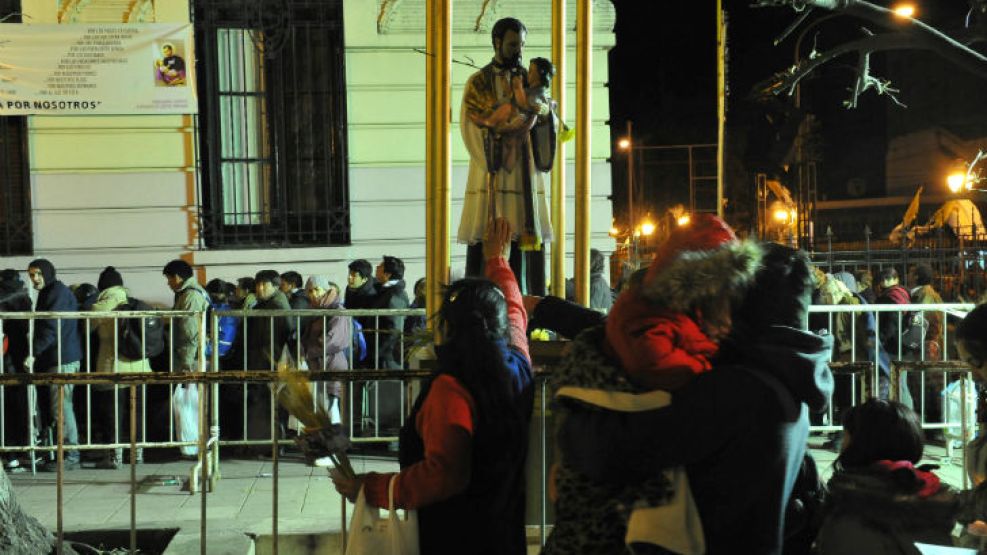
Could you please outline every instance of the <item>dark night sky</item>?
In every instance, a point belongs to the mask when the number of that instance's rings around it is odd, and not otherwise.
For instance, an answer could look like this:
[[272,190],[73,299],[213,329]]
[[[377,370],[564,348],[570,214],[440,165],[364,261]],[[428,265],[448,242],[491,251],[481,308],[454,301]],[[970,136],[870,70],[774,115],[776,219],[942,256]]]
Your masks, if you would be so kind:
[[[715,1],[681,1],[613,0],[617,12],[615,48],[611,51],[609,77],[612,135],[614,141],[623,136],[627,117],[633,121],[636,145],[711,143],[716,142],[715,53]],[[796,16],[790,8],[750,8],[751,0],[723,0],[729,16],[728,134],[731,155],[727,196],[741,203],[753,191],[753,171],[781,172],[779,163],[788,143],[779,116],[772,125],[765,116],[792,108],[791,98],[784,96],[770,108],[747,100],[753,85],[792,64],[796,31],[776,48],[771,42]],[[866,196],[884,195],[884,158],[889,132],[889,112],[896,109],[887,98],[867,93],[856,110],[846,110],[842,105],[852,80],[853,57],[835,60],[802,82],[802,106],[819,119],[823,160],[820,164],[820,197],[832,198],[847,197],[846,181],[856,177],[867,182]],[[900,97],[906,102],[923,107],[922,97],[935,89],[921,72],[948,71],[938,68],[949,65],[930,54],[917,54],[919,63],[896,64],[897,70],[911,72],[900,79],[892,74],[893,82],[908,82]],[[966,0],[928,0],[916,2],[921,19],[945,30],[961,28],[968,8]],[[849,17],[837,17],[807,33],[801,49],[807,51],[816,35],[821,50],[859,35],[859,27],[867,23]],[[620,151],[614,151],[614,212],[619,220],[626,206],[625,159]],[[685,187],[663,183],[645,191],[645,201],[658,205],[687,200]],[[913,126],[936,124],[935,117],[914,111],[904,114],[892,113],[893,128],[907,130],[909,120]],[[975,97],[984,84],[957,69],[950,69],[948,74]],[[871,57],[875,75],[887,76],[888,59],[881,53]],[[873,0],[876,4],[891,5],[889,0]],[[662,171],[645,168],[649,175]]]

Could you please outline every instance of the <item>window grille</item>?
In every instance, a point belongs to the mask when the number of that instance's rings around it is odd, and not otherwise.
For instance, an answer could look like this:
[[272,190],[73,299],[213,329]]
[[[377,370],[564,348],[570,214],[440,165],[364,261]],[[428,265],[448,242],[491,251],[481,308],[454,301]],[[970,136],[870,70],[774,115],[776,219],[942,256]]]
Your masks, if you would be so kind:
[[[28,255],[32,254],[33,244],[29,166],[27,151],[27,130],[26,117],[14,116],[0,116],[0,256]],[[0,21],[7,23],[20,23],[20,2],[16,0],[0,0]]]
[[200,239],[207,248],[248,248],[346,244],[350,243],[348,197],[342,0],[195,0],[192,13],[195,22],[200,113],[198,119],[198,161],[200,173]]

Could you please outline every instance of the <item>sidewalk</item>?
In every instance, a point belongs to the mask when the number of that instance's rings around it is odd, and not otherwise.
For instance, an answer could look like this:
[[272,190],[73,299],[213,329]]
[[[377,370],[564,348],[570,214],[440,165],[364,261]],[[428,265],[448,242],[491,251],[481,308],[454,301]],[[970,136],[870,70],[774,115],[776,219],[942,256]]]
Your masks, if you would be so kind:
[[[222,477],[215,491],[207,495],[207,550],[210,555],[242,555],[255,553],[252,538],[270,536],[272,532],[273,467],[270,461],[231,460],[221,462]],[[278,528],[280,553],[337,553],[339,537],[317,537],[342,531],[341,497],[335,492],[324,468],[310,468],[295,458],[279,460]],[[129,530],[130,506],[129,466],[116,470],[82,469],[65,473],[64,482],[64,528],[66,532],[97,529]],[[179,484],[155,485],[148,481],[137,487],[137,529],[179,529],[165,553],[169,555],[199,554],[201,495],[188,495]],[[54,531],[56,527],[56,476],[48,473],[18,473],[9,475],[19,501],[24,509]],[[945,483],[962,489],[962,452],[956,449],[952,462],[944,462],[945,448],[926,445],[926,457],[923,462],[942,465],[938,473]],[[173,462],[137,465],[137,483],[151,476],[187,480],[192,461]],[[352,462],[357,473],[398,470],[396,461],[353,457]],[[812,452],[824,481],[830,476],[836,452],[814,448]],[[304,535],[296,538],[300,550],[291,549],[292,535]],[[347,521],[353,513],[351,504],[347,509]],[[258,548],[257,554],[271,552]],[[537,545],[528,550],[537,554]]]
[[[272,534],[273,483],[271,461],[225,460],[221,464],[222,477],[213,493],[207,495],[207,549],[210,554],[242,554],[254,552],[250,536],[268,536]],[[325,468],[309,467],[296,460],[279,460],[278,497],[278,534],[319,533],[338,532],[342,529],[341,498],[333,488]],[[130,529],[130,469],[102,470],[85,468],[65,473],[63,489],[63,525],[65,531],[101,529]],[[199,553],[201,496],[182,491],[180,485],[153,485],[147,483],[138,487],[136,517],[137,529],[178,528],[179,532],[168,547],[167,554]],[[9,475],[19,502],[25,510],[54,531],[56,527],[56,475],[51,473],[39,473],[33,476],[28,472]],[[137,465],[137,482],[152,476],[187,478],[192,461],[173,462]],[[358,473],[373,471],[394,471],[399,467],[395,461],[352,459],[354,467]],[[347,510],[347,520],[353,511],[351,506]]]

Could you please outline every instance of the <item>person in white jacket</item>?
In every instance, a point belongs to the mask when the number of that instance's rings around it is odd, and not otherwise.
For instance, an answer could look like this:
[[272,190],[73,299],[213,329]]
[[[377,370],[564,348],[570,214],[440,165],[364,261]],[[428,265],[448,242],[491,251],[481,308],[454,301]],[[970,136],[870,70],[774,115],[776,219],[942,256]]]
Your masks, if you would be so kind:
[[[97,441],[111,443],[129,443],[130,402],[129,388],[110,385],[97,385],[93,388],[93,426]],[[98,338],[98,346],[95,371],[111,373],[152,371],[147,358],[136,360],[128,359],[119,353],[119,345],[118,318],[98,318],[91,321]],[[123,284],[122,276],[113,266],[107,266],[100,275],[97,284],[99,295],[92,307],[92,312],[108,312],[116,310],[129,302],[128,293]],[[96,464],[97,468],[117,469],[122,461],[122,448],[107,450]],[[141,395],[138,391],[138,401],[133,410],[137,411],[138,441],[142,440]],[[137,461],[142,460],[142,449],[137,450]]]

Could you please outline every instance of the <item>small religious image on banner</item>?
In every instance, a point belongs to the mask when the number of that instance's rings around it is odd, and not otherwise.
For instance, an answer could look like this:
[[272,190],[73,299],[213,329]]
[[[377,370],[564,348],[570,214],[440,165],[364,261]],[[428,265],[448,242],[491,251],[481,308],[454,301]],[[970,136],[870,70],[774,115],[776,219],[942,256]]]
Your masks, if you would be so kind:
[[182,86],[186,86],[186,64],[184,56],[184,45],[183,41],[177,40],[168,42],[164,42],[160,44],[159,54],[154,61],[155,75],[155,82],[156,86],[170,87]]

